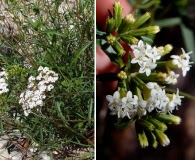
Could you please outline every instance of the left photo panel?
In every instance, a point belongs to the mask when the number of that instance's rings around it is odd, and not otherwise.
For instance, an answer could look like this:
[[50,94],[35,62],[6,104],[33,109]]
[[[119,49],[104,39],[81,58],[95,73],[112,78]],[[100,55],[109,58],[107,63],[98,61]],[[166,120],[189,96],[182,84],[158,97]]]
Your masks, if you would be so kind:
[[6,0],[0,0],[0,160],[33,160],[94,159],[94,126],[95,122],[94,115],[94,29],[94,0],[14,0],[10,1]]

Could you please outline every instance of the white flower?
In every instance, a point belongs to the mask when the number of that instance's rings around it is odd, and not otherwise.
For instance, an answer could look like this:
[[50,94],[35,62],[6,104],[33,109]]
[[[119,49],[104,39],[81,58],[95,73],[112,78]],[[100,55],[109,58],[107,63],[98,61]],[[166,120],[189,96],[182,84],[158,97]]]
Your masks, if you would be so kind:
[[5,79],[4,78],[0,78],[0,83],[5,83]]
[[137,108],[134,108],[130,109],[127,107],[126,106],[123,110],[126,117],[127,116],[130,120],[131,118],[131,116],[136,114],[137,112]]
[[44,67],[43,69],[43,73],[48,73],[46,72],[50,71],[48,67]]
[[147,101],[147,107],[146,107],[148,112],[150,112],[154,110],[155,109],[159,112],[165,112],[167,105],[170,101],[166,94],[165,90],[160,87],[157,83],[153,82],[150,82],[146,84],[147,88],[151,89],[150,96]]
[[51,84],[47,86],[47,91],[50,91],[55,87]]
[[191,65],[188,65],[194,62],[190,62],[184,61],[182,67],[181,66],[183,76],[186,76],[186,74],[190,69]]
[[120,118],[124,118],[126,115],[123,110],[121,106],[117,105],[119,106],[110,106],[109,108],[111,111],[110,115],[117,115],[119,119]]
[[1,70],[4,70],[0,72],[0,77],[5,77],[7,80],[7,73],[4,68]]
[[119,91],[117,91],[112,95],[114,96],[110,95],[107,95],[106,98],[107,99],[109,103],[108,106],[111,107],[115,107],[120,105],[121,103],[120,95]]
[[138,52],[141,53],[145,52],[145,46],[142,40],[140,40],[137,45],[131,45],[131,47],[134,52]]
[[110,95],[107,95],[106,98],[107,99],[109,103],[108,106],[111,112],[110,114],[113,115],[117,115],[118,118],[124,118],[126,115],[130,120],[132,115],[136,114],[137,110],[136,106],[137,106],[138,101],[138,97],[135,95],[133,96],[131,91],[128,91],[126,95],[126,97],[120,98],[120,94],[117,90],[113,95],[114,96]]
[[185,52],[183,48],[181,48],[182,52],[182,55],[179,56],[184,60],[185,60],[189,61],[190,59],[189,53],[190,54],[193,52],[191,51],[187,53]]
[[148,59],[147,61],[142,63],[140,66],[139,73],[143,73],[146,72],[146,74],[148,77],[151,73],[151,69],[153,69],[158,65],[154,63],[153,64],[152,59]]
[[177,93],[175,95],[173,92],[173,96],[172,100],[175,104],[180,105],[181,105],[181,98],[184,98],[184,96],[180,96],[179,93],[179,89],[177,89]]
[[156,47],[153,47],[153,49],[150,45],[146,44],[146,54],[151,60],[152,58],[152,62],[155,63],[156,63],[156,60],[159,60],[161,57],[161,55],[158,51]]
[[137,63],[140,65],[142,65],[142,63],[148,60],[148,59],[149,58],[145,57],[145,53],[143,52],[138,52],[134,51],[134,57],[131,61],[132,64]]
[[26,109],[22,108],[24,109],[24,115],[27,116],[31,113],[31,110],[30,109]]
[[156,109],[159,109],[159,111],[165,110],[163,109],[166,107],[170,100],[169,99],[166,94],[165,90],[161,90],[158,94],[158,98],[160,101],[160,105],[156,107],[158,108]]
[[41,66],[39,66],[38,71],[42,71],[43,69],[43,67]]
[[146,85],[148,89],[154,90],[158,92],[158,90],[161,90],[160,86],[155,82],[148,82]]
[[157,106],[161,105],[160,104],[160,100],[156,99],[157,98],[152,96],[147,100],[147,104],[146,108],[148,112],[152,112],[156,107]]
[[45,92],[47,88],[47,86],[45,85],[39,85],[38,88],[41,92]]
[[121,101],[122,101],[123,104],[122,105],[123,108],[127,107],[131,109],[138,104],[138,97],[135,95],[133,96],[131,91],[128,91],[125,98],[124,96]]
[[7,74],[5,70],[3,69],[1,70],[4,70],[0,72],[0,95],[4,93],[7,93],[9,91],[8,87],[8,83],[7,85],[6,81],[8,78],[7,79]]
[[33,88],[34,84],[33,82],[30,82],[27,87],[28,89]]
[[177,83],[177,79],[179,76],[179,74],[175,74],[175,72],[171,71],[170,71],[168,76],[167,76],[165,80],[167,83],[168,84],[176,84]]
[[184,96],[179,96],[179,89],[177,89],[177,93],[175,95],[173,92],[172,98],[168,104],[167,105],[163,112],[166,113],[173,113],[171,112],[175,109],[177,109],[178,104],[180,107],[181,103],[181,98],[184,98]]
[[138,43],[138,45],[131,45],[132,50],[133,48],[134,57],[131,61],[132,64],[137,63],[138,63],[140,67],[139,72],[140,73],[145,73],[146,71],[146,75],[149,76],[151,74],[151,70],[155,68],[157,66],[156,61],[160,59],[161,58],[161,54],[158,51],[156,47],[152,47],[148,44],[144,45],[143,41],[141,39]]
[[30,76],[28,79],[29,82],[31,82],[35,80],[35,77],[34,76]]
[[36,80],[40,80],[39,81],[43,78],[41,72],[36,78]]
[[43,104],[43,103],[42,99],[40,99],[36,101],[36,106],[42,106]]
[[140,117],[146,115],[147,111],[146,110],[147,102],[144,100],[140,100],[137,108],[137,115]]
[[190,64],[194,63],[189,61],[190,59],[189,53],[190,55],[192,52],[193,51],[186,53],[185,52],[183,48],[181,48],[182,52],[182,54],[180,56],[176,55],[172,55],[171,58],[173,58],[172,63],[172,64],[177,66],[177,67],[182,69],[182,72],[183,76],[186,76],[187,71],[189,71],[191,66]]

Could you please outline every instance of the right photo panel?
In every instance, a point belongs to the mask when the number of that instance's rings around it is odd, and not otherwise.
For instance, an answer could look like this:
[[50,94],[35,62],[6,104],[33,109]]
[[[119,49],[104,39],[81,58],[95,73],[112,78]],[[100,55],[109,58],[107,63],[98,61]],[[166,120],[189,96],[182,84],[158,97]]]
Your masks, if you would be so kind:
[[195,2],[191,0],[168,1],[129,0],[109,0],[105,1],[101,0],[96,0],[96,160],[150,160],[165,160],[195,160],[195,154],[195,90],[194,77],[195,69],[194,65],[195,57],[195,40],[194,36],[195,24]]

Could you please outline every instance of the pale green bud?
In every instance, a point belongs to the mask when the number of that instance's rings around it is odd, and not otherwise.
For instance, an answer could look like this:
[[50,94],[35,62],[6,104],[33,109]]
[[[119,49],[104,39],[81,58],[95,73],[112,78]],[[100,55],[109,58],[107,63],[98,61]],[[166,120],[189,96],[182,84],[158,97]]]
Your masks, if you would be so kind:
[[170,141],[166,134],[165,134],[161,131],[156,129],[154,133],[156,136],[160,144],[164,147],[164,146],[168,146],[170,143]]
[[150,13],[147,12],[140,17],[132,24],[131,29],[137,28],[138,27],[145,23],[151,16]]
[[143,28],[135,30],[134,30],[127,32],[124,33],[119,36],[121,36],[125,35],[126,36],[137,36],[152,35],[158,33],[160,30],[159,26],[150,26],[148,27]]
[[115,26],[115,22],[113,18],[108,18],[106,21],[106,31],[107,33],[111,33],[113,30]]
[[148,135],[149,142],[151,143],[153,148],[156,148],[158,145],[158,141],[157,143],[156,136],[151,132],[149,132]]
[[107,37],[106,35],[106,40],[108,44],[113,45],[116,40],[116,37],[111,34],[110,33]]
[[160,80],[165,81],[165,80],[167,77],[167,73],[166,73],[161,72],[157,73],[157,79]]
[[143,128],[149,131],[153,131],[155,128],[155,126],[151,123],[146,120],[142,119],[140,119],[136,121],[137,126],[140,126],[138,127]]
[[148,118],[147,120],[152,123],[155,127],[155,128],[160,130],[163,131],[167,130],[167,126],[163,123],[158,120],[151,117],[152,118]]
[[157,48],[158,52],[159,53],[163,54],[164,52],[164,48],[165,47],[161,46]]
[[119,26],[118,33],[122,33],[129,30],[131,27],[131,26],[135,21],[135,19],[133,15],[131,14],[127,14],[129,15],[126,15],[122,21],[121,25]]
[[123,79],[127,79],[127,75],[126,72],[122,71],[120,71],[117,75],[118,78]]
[[113,44],[112,46],[113,48],[119,56],[123,56],[126,52],[123,48],[121,44],[116,40]]
[[125,42],[131,44],[137,44],[139,40],[136,38],[132,36],[124,36],[126,35],[119,37]]
[[181,118],[177,116],[168,114],[159,114],[155,115],[155,118],[158,119],[158,120],[168,124],[172,124],[177,125],[181,123]]
[[121,99],[122,98],[125,97],[127,92],[126,85],[124,82],[125,81],[119,81],[118,85],[119,87],[118,86],[118,90],[120,94]]
[[169,44],[168,44],[164,46],[164,51],[163,55],[168,54],[166,53],[170,53],[173,48],[173,46]]
[[137,132],[139,142],[141,147],[143,148],[148,147],[149,144],[148,141],[147,137],[144,131],[144,130]]
[[121,2],[118,2],[116,1],[113,6],[114,12],[115,27],[115,28],[117,31],[122,21],[122,14],[123,10],[122,12],[122,7],[120,3]]

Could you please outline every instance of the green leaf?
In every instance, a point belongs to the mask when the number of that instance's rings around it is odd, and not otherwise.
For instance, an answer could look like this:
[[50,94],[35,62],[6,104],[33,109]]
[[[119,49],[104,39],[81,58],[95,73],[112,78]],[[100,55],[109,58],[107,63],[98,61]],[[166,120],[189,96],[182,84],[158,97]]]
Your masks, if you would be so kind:
[[181,24],[181,18],[177,17],[175,18],[170,18],[164,19],[157,21],[155,21],[155,25],[158,25],[160,27],[166,27],[175,26]]
[[46,30],[40,32],[43,33],[44,33],[52,35],[57,35],[62,37],[66,37],[65,34],[60,33],[57,31],[50,29]]
[[92,44],[92,41],[89,42],[84,46],[76,53],[74,58],[73,58],[71,62],[70,67],[72,67],[72,65],[76,64],[78,60],[81,55],[86,49],[88,47]]
[[90,102],[90,104],[88,106],[88,124],[91,125],[92,117],[93,103],[93,99],[91,97]]
[[185,47],[187,50],[186,52],[194,51],[193,52],[191,55],[192,60],[194,63],[195,59],[195,43],[194,34],[193,30],[191,30],[188,28],[183,24],[180,25],[182,33],[184,39]]

